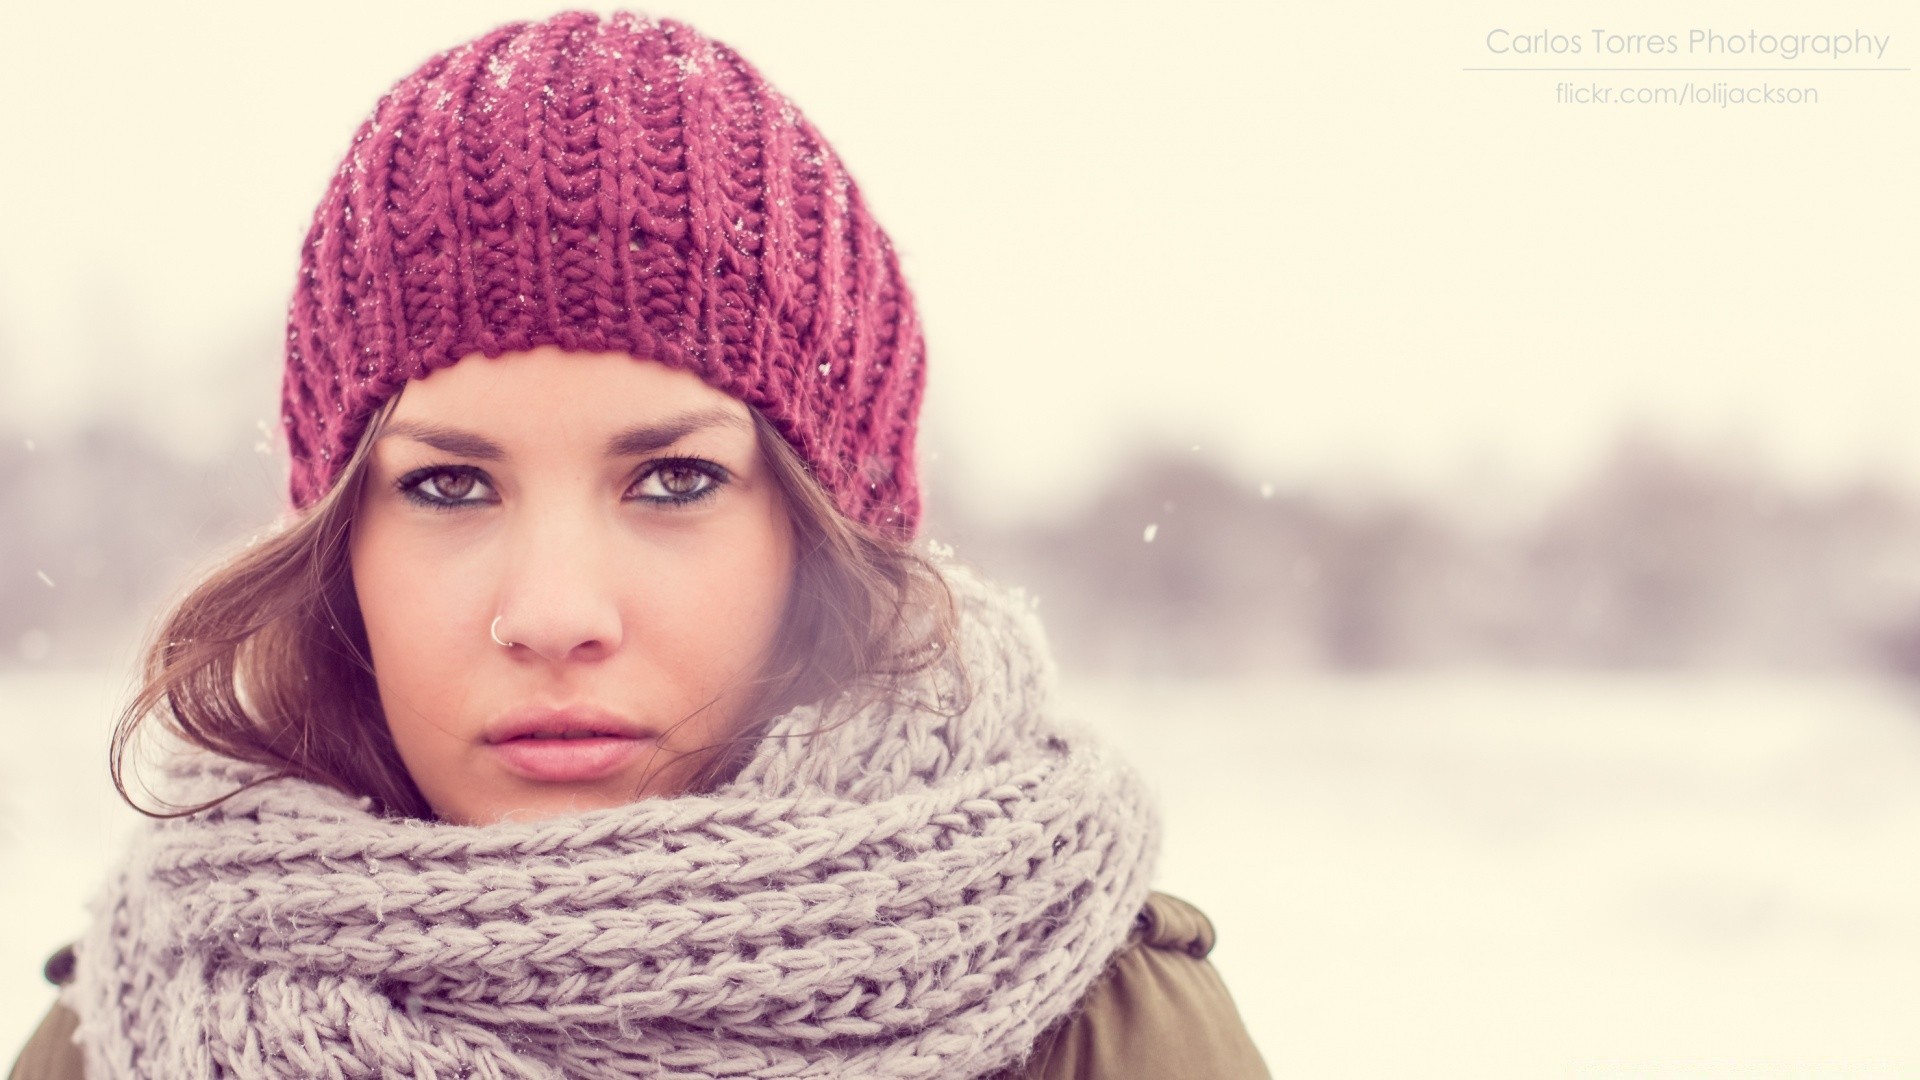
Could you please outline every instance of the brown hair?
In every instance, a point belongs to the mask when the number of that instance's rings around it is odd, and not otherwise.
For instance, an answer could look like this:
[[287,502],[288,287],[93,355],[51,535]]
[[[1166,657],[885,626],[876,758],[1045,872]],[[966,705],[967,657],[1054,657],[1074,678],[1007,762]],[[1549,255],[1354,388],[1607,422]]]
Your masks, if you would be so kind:
[[[123,800],[150,817],[175,817],[198,812],[229,798],[167,811],[144,808],[127,792],[125,759],[143,722],[156,715],[170,733],[201,749],[273,769],[268,779],[298,777],[371,799],[376,813],[431,818],[433,812],[411,779],[386,727],[350,572],[347,543],[369,470],[371,448],[400,397],[396,394],[375,414],[335,484],[317,503],[222,560],[163,615],[145,648],[139,688],[118,718],[109,750],[112,779]],[[739,731],[706,751],[690,786],[710,786],[743,763],[769,720],[798,705],[830,701],[844,714],[899,690],[907,677],[954,656],[954,601],[937,569],[905,539],[885,535],[842,514],[805,464],[758,410],[750,408],[763,460],[777,481],[795,533],[795,579],[772,654],[764,666]],[[963,686],[955,711],[966,708],[965,670],[956,667]]]

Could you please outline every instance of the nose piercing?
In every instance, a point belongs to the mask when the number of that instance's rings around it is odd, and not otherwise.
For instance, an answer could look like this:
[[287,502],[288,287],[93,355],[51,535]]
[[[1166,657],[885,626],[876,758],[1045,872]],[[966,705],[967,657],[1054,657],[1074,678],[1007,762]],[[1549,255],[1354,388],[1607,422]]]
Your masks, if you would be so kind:
[[495,643],[503,647],[511,647],[514,643],[502,640],[497,633],[497,625],[500,620],[500,616],[496,616],[489,628],[489,635]]

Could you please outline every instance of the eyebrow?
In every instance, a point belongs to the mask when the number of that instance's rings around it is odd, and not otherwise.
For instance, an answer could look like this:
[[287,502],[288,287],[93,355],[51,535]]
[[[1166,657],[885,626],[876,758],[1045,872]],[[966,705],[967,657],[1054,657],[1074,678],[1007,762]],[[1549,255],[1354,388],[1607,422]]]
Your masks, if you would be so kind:
[[[638,456],[668,446],[697,431],[715,427],[748,428],[747,421],[735,413],[717,406],[673,415],[654,423],[630,427],[617,432],[607,440],[604,452],[608,457]],[[379,437],[401,436],[413,439],[446,453],[484,461],[497,461],[507,457],[506,451],[497,443],[479,434],[454,427],[404,419],[387,424]]]

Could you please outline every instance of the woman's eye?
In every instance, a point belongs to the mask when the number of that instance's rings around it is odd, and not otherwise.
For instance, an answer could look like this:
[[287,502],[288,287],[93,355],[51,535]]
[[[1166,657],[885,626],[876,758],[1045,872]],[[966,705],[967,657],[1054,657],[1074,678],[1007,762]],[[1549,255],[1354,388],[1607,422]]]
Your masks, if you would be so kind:
[[400,486],[403,493],[416,502],[442,507],[483,502],[484,498],[470,498],[476,491],[485,489],[485,482],[471,470],[449,468],[420,470],[401,479]]
[[678,496],[688,495],[702,488],[707,481],[707,477],[696,470],[686,467],[675,467],[660,470],[655,473],[669,493]]
[[432,489],[432,493],[442,498],[453,501],[460,501],[471,492],[475,485],[475,480],[470,474],[438,473],[428,477],[423,483]]
[[722,481],[715,473],[717,467],[690,461],[674,461],[658,464],[641,477],[635,488],[640,497],[657,502],[683,504],[704,498],[713,493]]

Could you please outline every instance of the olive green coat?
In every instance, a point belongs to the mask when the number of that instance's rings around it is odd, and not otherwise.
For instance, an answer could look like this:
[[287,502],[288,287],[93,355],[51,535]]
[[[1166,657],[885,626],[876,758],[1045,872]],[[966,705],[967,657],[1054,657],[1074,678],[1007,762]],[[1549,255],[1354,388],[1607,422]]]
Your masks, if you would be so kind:
[[[1072,1014],[1041,1034],[1028,1061],[994,1075],[993,1080],[1122,1080],[1177,1077],[1183,1080],[1265,1080],[1270,1077],[1217,971],[1206,958],[1214,943],[1214,929],[1206,916],[1190,904],[1166,894],[1154,893],[1141,913],[1128,942]],[[34,1033],[10,1074],[10,1080],[85,1080],[80,1051],[71,1041],[77,1018],[57,1003]],[[47,977],[60,984],[71,976],[71,953],[62,949],[47,965]]]

